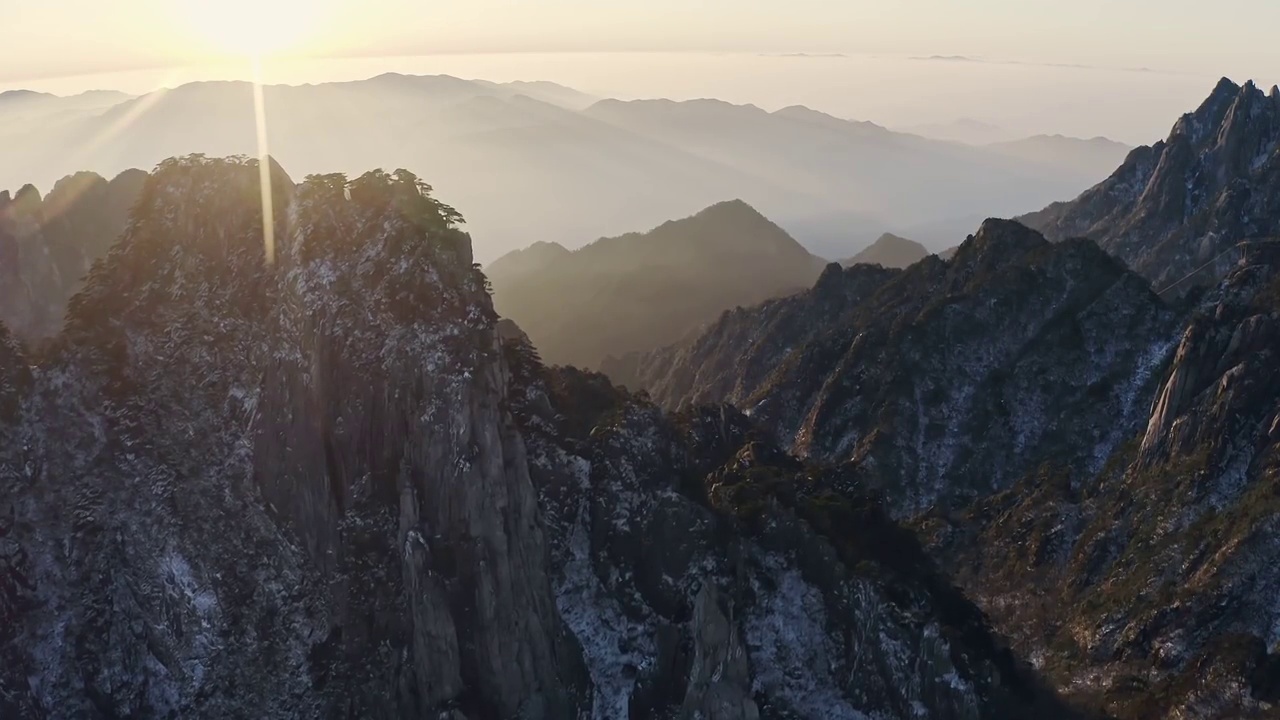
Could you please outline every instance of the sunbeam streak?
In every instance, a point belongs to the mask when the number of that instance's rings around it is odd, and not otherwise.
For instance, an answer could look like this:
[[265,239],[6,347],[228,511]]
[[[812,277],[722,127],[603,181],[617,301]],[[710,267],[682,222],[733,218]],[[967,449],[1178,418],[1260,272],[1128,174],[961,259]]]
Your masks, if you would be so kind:
[[111,118],[102,129],[70,151],[71,165],[76,166],[93,162],[96,153],[102,148],[107,146],[123,132],[144,116],[154,107],[162,101],[170,88],[179,85],[183,79],[181,70],[175,69],[167,73],[155,90],[107,111],[102,115],[103,119]]
[[253,96],[256,130],[263,217],[264,254],[268,265],[274,263],[275,250],[274,225],[274,210],[272,193],[265,96],[263,88],[261,58],[255,57],[253,63]]

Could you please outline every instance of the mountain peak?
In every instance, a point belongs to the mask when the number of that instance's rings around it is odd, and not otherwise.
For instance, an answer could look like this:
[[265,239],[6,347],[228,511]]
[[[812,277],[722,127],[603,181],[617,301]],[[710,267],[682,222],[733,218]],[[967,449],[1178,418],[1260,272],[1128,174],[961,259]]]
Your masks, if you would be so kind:
[[952,260],[953,267],[962,267],[967,265],[987,267],[1002,267],[1040,249],[1048,247],[1049,243],[1042,234],[1017,221],[989,217],[980,226],[975,234],[971,235],[957,248]]
[[499,315],[513,319],[529,334],[542,357],[552,363],[594,367],[608,357],[617,358],[670,344],[731,308],[750,305],[811,287],[823,264],[783,230],[742,199],[719,202],[691,216],[666,222],[650,230],[601,239],[572,252],[550,244],[508,255],[485,269],[494,289],[494,302]]
[[41,98],[48,98],[57,97],[51,94],[23,89],[18,89],[0,92],[0,103],[11,101],[20,101]]
[[[1240,86],[1228,77],[1224,76],[1219,79],[1210,95],[1210,99],[1216,96],[1227,96],[1236,94],[1240,90]],[[1253,82],[1249,81],[1250,85]]]
[[873,247],[909,243],[918,244],[912,241],[892,233],[885,232],[870,246]]
[[1170,139],[1180,135],[1189,137],[1194,145],[1208,138],[1213,137],[1233,108],[1241,103],[1265,97],[1251,79],[1243,85],[1239,85],[1224,76],[1217,84],[1208,96],[1194,112],[1185,115],[1176,123],[1170,135]]
[[491,279],[506,281],[522,275],[538,272],[570,256],[572,252],[557,242],[538,241],[525,248],[515,250],[502,256],[485,267],[484,271]]
[[[263,252],[261,184],[257,158],[210,158],[199,154],[162,161],[144,183],[139,211],[134,218],[145,220],[148,232],[139,233],[139,241],[178,245],[199,255],[221,258],[246,249],[256,253]],[[294,192],[294,183],[274,159],[268,158],[274,207],[275,237],[278,245],[285,237],[288,203]],[[228,234],[227,227],[257,227],[257,233]],[[251,245],[242,248],[230,238]],[[188,227],[198,228],[198,232],[187,232]]]
[[920,243],[889,233],[884,233],[876,241],[853,257],[843,261],[842,265],[849,266],[865,264],[872,265],[880,265],[887,268],[905,268],[929,256],[930,252]]
[[971,240],[977,245],[985,247],[1000,247],[1017,248],[1026,250],[1039,249],[1047,244],[1047,240],[1038,232],[1017,221],[997,218],[989,218],[984,220]]
[[1197,279],[1182,286],[1188,290],[1197,285],[1213,284],[1232,267],[1228,251],[1242,240],[1280,235],[1280,212],[1272,201],[1280,192],[1280,90],[1269,99],[1252,80],[1239,85],[1224,77],[1200,106],[1177,121],[1166,141],[1135,149],[1111,176],[1070,203],[1056,204],[1023,219],[1055,241],[1070,237],[1088,237],[1160,287],[1194,271]]
[[842,284],[843,269],[840,263],[833,262],[826,265],[813,288],[813,292],[820,294],[826,292],[829,288],[838,287]]
[[715,203],[698,212],[694,217],[711,217],[738,216],[749,217],[753,219],[766,220],[765,216],[744,200],[736,198]]

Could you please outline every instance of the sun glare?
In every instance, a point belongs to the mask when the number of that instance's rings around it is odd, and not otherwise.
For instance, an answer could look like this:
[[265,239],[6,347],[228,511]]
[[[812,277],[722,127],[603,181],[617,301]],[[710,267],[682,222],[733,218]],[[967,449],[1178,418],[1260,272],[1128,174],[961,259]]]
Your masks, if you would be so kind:
[[218,55],[247,58],[265,58],[287,53],[304,51],[319,20],[319,8],[327,3],[310,0],[183,0],[182,5],[187,21],[196,35],[208,45],[208,50]]

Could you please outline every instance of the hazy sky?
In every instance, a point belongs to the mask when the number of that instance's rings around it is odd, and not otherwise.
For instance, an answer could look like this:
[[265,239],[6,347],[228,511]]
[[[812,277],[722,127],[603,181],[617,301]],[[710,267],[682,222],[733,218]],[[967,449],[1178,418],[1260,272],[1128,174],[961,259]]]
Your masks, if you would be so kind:
[[267,36],[292,52],[391,55],[473,52],[600,50],[782,51],[972,55],[1029,61],[1143,66],[1193,72],[1210,63],[1232,73],[1274,74],[1278,69],[1275,33],[1280,24],[1280,2],[1265,0],[908,0],[455,0],[49,0],[43,2],[1,1],[0,66],[12,78],[181,62],[246,49],[236,35]]
[[[844,116],[902,127],[972,116],[1030,132],[1105,134],[1134,143],[1162,137],[1179,112],[1191,109],[1221,75],[1268,85],[1280,81],[1280,0],[842,0],[186,0],[0,0],[0,89],[26,87],[67,93],[104,86],[140,93],[160,84],[245,74],[242,58],[253,51],[267,52],[278,82],[312,82],[368,76],[386,70],[453,74],[497,80],[549,79],[615,97],[714,97],[775,107],[799,102]],[[931,56],[964,56],[967,61],[922,60]],[[336,62],[294,61],[294,57],[345,59]],[[156,72],[173,66],[189,66],[180,73]]]

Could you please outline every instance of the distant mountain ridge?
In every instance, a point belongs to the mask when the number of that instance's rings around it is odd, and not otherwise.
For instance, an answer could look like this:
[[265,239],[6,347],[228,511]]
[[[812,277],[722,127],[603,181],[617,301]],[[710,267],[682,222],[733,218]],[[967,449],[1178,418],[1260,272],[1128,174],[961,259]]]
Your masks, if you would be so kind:
[[976,145],[982,145],[1017,140],[1017,133],[993,123],[971,118],[959,118],[949,122],[928,123],[901,128],[901,131],[937,139]]
[[1238,242],[1249,239],[1280,236],[1280,89],[1273,87],[1268,95],[1250,81],[1241,86],[1224,77],[1200,107],[1178,119],[1167,139],[1132,151],[1110,177],[1071,201],[1057,203],[1018,219],[1054,239],[1082,236],[1091,238],[1162,288],[1202,267],[1190,285],[1210,285],[1225,274],[1239,259],[1228,252]]
[[1084,139],[1055,135],[1038,135],[1015,140],[996,143],[985,146],[989,150],[1032,163],[1037,163],[1052,171],[1058,172],[1069,170],[1076,172],[1082,179],[1103,177],[1121,163],[1132,149],[1129,145],[1101,137]]
[[673,341],[719,315],[725,308],[748,305],[809,286],[824,264],[781,229],[742,200],[717,203],[688,218],[667,222],[649,231],[602,239],[570,253],[558,244],[544,243],[505,256],[487,266],[497,312],[515,321],[528,334],[544,359],[551,363],[595,367],[608,356],[657,347]]
[[554,264],[565,260],[572,253],[566,247],[554,242],[538,241],[528,247],[510,252],[484,267],[485,272],[491,276],[502,277],[510,277],[543,270]]
[[872,244],[854,256],[840,263],[846,267],[859,264],[874,264],[889,268],[905,268],[927,257],[931,254],[924,246],[914,241],[886,232]]
[[[740,197],[782,225],[812,252],[828,257],[845,257],[849,238],[871,238],[892,227],[930,246],[971,231],[976,217],[1017,215],[1080,192],[1101,178],[983,148],[923,138],[797,106],[775,111],[711,100],[609,100],[545,82],[496,83],[445,76],[412,76],[389,73],[365,80],[298,86],[264,86],[270,153],[302,175],[362,171],[370,167],[405,167],[425,176],[464,213],[477,240],[477,258],[485,263],[538,239],[572,243],[655,225],[730,197]],[[65,174],[88,169],[108,177],[130,167],[150,168],[169,157],[197,153],[258,155],[253,86],[240,82],[200,82],[129,99],[101,96],[9,104],[42,110],[0,112],[0,186],[32,181],[45,188]],[[927,236],[914,228],[936,228]]]

